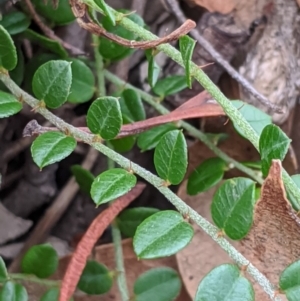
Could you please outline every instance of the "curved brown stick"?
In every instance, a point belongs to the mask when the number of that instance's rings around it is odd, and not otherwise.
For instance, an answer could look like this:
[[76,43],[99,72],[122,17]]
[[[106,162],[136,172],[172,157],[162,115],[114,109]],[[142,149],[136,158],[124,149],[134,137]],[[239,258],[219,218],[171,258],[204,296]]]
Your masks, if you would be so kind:
[[142,183],[138,183],[130,192],[120,197],[107,208],[96,217],[80,241],[76,248],[75,252],[73,254],[64,276],[60,290],[59,301],[68,301],[72,296],[76,288],[76,287],[86,263],[87,259],[91,252],[95,244],[109,225],[121,211],[125,208],[135,199],[141,194],[144,189],[146,185]]
[[171,42],[177,40],[182,36],[186,34],[194,28],[196,27],[196,23],[191,20],[187,20],[177,29],[168,35],[164,37],[153,40],[147,41],[133,41],[125,39],[108,32],[102,27],[92,21],[87,11],[87,7],[84,3],[80,3],[76,0],[70,0],[70,5],[79,25],[83,28],[92,33],[99,36],[103,36],[112,41],[126,47],[133,48],[145,49],[154,48],[162,44]]

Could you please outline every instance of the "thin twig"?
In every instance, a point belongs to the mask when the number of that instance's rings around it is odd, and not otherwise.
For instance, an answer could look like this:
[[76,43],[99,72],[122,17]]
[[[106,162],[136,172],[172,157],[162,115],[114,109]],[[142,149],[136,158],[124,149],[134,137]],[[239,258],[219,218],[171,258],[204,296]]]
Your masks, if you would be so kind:
[[24,0],[29,12],[31,16],[42,31],[49,38],[58,42],[66,49],[72,52],[72,54],[77,55],[83,55],[85,52],[75,47],[64,41],[60,38],[46,25],[43,22],[35,10],[34,6],[33,5],[30,0]]
[[[9,77],[7,73],[0,73],[0,79],[11,92],[19,99],[23,99],[27,104],[33,108],[36,108],[36,112],[40,114],[62,131],[66,131],[76,139],[78,139],[92,146],[106,156],[112,159],[123,168],[130,169],[155,187],[170,201],[181,214],[188,216],[212,238],[239,266],[246,266],[245,270],[255,279],[273,301],[281,301],[281,298],[275,294],[275,286],[250,262],[227,241],[224,237],[220,237],[218,228],[212,224],[190,207],[168,188],[163,185],[164,181],[144,168],[136,164],[102,144],[94,141],[94,135],[83,132],[63,121],[63,120],[44,108],[39,107],[39,101],[18,87]],[[242,116],[240,116],[242,127],[244,122]],[[198,72],[200,72],[199,68],[195,68]]]
[[[214,58],[216,62],[226,70],[230,76],[234,79],[240,84],[251,94],[256,98],[263,104],[275,112],[282,113],[282,108],[279,107],[271,102],[264,96],[255,89],[247,79],[246,79],[238,72],[224,59],[220,53],[216,51],[212,45],[204,38],[201,35],[197,29],[193,29],[190,33],[193,38],[195,38],[198,43]],[[164,0],[168,7],[171,11],[181,23],[186,21],[186,18],[183,13],[179,5],[177,0]]]

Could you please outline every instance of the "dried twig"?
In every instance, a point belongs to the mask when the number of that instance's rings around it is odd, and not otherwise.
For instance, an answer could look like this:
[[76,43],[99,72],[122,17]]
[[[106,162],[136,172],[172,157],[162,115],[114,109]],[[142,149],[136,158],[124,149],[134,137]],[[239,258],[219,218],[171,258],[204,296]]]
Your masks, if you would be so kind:
[[70,261],[63,279],[60,292],[59,301],[68,301],[71,297],[75,290],[78,282],[80,278],[82,272],[85,266],[87,259],[91,252],[95,244],[104,231],[120,212],[125,208],[135,199],[141,194],[144,189],[146,185],[142,183],[138,183],[130,192],[120,197],[115,201],[106,209],[97,216],[92,223],[79,243]]
[[100,36],[103,36],[112,41],[121,45],[131,48],[145,49],[154,48],[162,44],[168,43],[177,40],[182,36],[186,34],[192,30],[196,25],[194,21],[190,20],[186,20],[180,27],[170,34],[164,37],[155,40],[145,41],[134,41],[125,39],[108,32],[102,27],[92,21],[87,10],[87,5],[83,3],[79,3],[78,0],[70,0],[71,7],[74,14],[77,19],[77,21],[80,26],[93,34]]
[[[193,29],[190,33],[193,38],[195,38],[198,43],[214,58],[216,62],[224,68],[233,79],[234,79],[240,84],[251,94],[255,97],[263,104],[269,108],[273,111],[278,113],[282,113],[282,108],[281,108],[269,101],[266,97],[261,94],[252,86],[250,82],[241,75],[220,55],[208,41],[201,36],[197,29]],[[179,22],[185,22],[186,18],[178,4],[177,0],[163,0],[168,7],[171,12],[175,15]]]
[[40,18],[31,2],[31,0],[25,0],[26,5],[30,14],[36,23],[40,28],[45,35],[51,39],[56,41],[60,43],[64,48],[72,52],[72,54],[77,55],[81,55],[85,52],[75,47],[64,41],[60,38],[46,25],[43,22]]

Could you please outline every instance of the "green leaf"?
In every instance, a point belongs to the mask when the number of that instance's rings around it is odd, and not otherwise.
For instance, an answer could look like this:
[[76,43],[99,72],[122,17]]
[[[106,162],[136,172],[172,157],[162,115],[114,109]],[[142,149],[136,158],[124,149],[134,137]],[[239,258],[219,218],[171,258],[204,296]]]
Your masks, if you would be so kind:
[[92,198],[97,205],[103,204],[113,200],[125,194],[131,190],[136,184],[137,179],[133,174],[123,169],[119,168],[115,168],[106,171],[97,176],[94,181],[91,188],[91,194]]
[[104,0],[94,0],[95,4],[103,11],[105,15],[111,23],[111,25],[115,26],[116,24],[115,16],[114,15],[110,7],[108,6],[107,5]]
[[38,13],[58,25],[64,25],[69,23],[75,20],[75,17],[71,9],[69,2],[69,0],[59,0],[57,8],[54,8],[52,1],[48,1],[32,0]]
[[5,283],[0,292],[0,301],[27,301],[28,299],[28,295],[26,289],[20,284],[9,281]]
[[180,37],[179,40],[179,46],[182,57],[183,62],[185,67],[186,77],[187,84],[190,89],[192,86],[192,82],[190,70],[190,62],[192,58],[192,56],[196,43],[197,42],[185,34],[184,36]]
[[187,166],[187,147],[184,135],[181,130],[174,130],[165,134],[160,140],[155,150],[154,157],[154,164],[157,172],[160,177],[165,180],[174,185],[179,184],[183,179],[186,172]]
[[150,259],[163,257],[172,255],[178,252],[185,247],[186,247],[193,237],[194,231],[191,225],[184,221],[183,217],[178,212],[170,210],[166,210],[154,214],[144,220],[137,228],[133,241],[134,251],[139,258],[146,259]]
[[259,151],[261,156],[262,166],[262,171],[264,176],[267,176],[271,163],[273,159],[278,159],[282,161],[287,153],[291,140],[287,136],[278,126],[271,124],[265,127],[262,132],[259,141]]
[[22,268],[22,272],[28,274],[32,274],[40,278],[47,278],[53,274],[56,270],[58,266],[58,256],[55,250],[48,244],[44,244],[40,245],[36,245],[32,247],[27,251],[22,260],[21,266]]
[[[291,192],[287,189],[286,188],[287,197],[289,201],[290,201],[294,208],[295,209],[298,211],[299,209],[299,205],[298,205],[299,203],[298,198],[297,200]],[[300,189],[300,174],[295,175],[291,176],[291,178],[299,189]]]
[[[269,115],[257,108],[251,105],[241,101],[232,101],[232,103],[239,111],[254,130],[260,137],[261,133],[265,126],[272,123],[272,119]],[[238,133],[244,137],[247,138],[247,134],[243,132],[243,131],[233,120],[233,124]]]
[[72,174],[74,175],[75,179],[79,186],[81,190],[87,194],[88,195],[90,195],[90,192],[92,184],[95,178],[93,174],[89,171],[83,168],[79,165],[73,165],[71,168]]
[[217,157],[215,158],[210,158],[201,163],[191,174],[188,179],[187,186],[187,191],[189,195],[195,195],[201,192],[207,191],[209,189],[214,186],[222,180],[226,167],[226,162]]
[[0,255],[0,282],[6,282],[4,281],[8,280],[8,275],[5,263],[2,257]]
[[195,301],[223,301],[227,300],[234,301],[254,301],[255,297],[253,288],[251,284],[247,279],[242,276],[240,271],[236,265],[230,264],[224,264],[215,268],[208,273],[202,280],[198,287],[197,292],[195,297]]
[[170,131],[174,130],[177,128],[174,123],[167,123],[169,124],[164,124],[153,128],[138,135],[137,142],[138,147],[143,151],[150,150],[156,147],[163,135]]
[[112,139],[117,136],[120,130],[122,123],[122,117],[121,112],[120,105],[117,98],[113,97],[100,97],[93,102],[88,111],[87,116],[87,125],[91,132],[95,134],[99,134],[103,139],[107,140]]
[[133,208],[127,209],[121,212],[118,216],[116,220],[117,220],[118,227],[122,233],[123,234],[128,237],[134,237],[137,227],[147,218],[155,213],[159,212],[159,210],[155,208],[143,207],[135,207],[137,208]]
[[29,40],[33,43],[37,44],[43,48],[52,52],[58,55],[62,58],[66,58],[68,57],[68,53],[67,52],[61,44],[57,41],[48,38],[29,29],[26,29],[22,35],[22,37],[23,37]]
[[242,239],[249,231],[252,225],[253,219],[253,214],[254,206],[256,201],[255,196],[255,182],[249,179],[240,177],[227,180],[221,185],[214,195],[211,207],[212,218],[215,224],[226,233],[227,236],[234,240]]
[[[99,51],[103,58],[113,61],[117,61],[122,59],[131,54],[135,50],[127,47],[122,46],[107,39],[103,37],[100,37]],[[120,25],[113,26],[109,17],[104,16],[102,20],[102,24],[105,29],[109,32],[123,38],[130,40],[135,40],[139,37],[136,34],[129,31]],[[141,26],[144,26],[144,23],[141,17],[136,14],[131,13],[127,15],[127,18]],[[119,12],[129,13],[129,11],[122,10]]]
[[34,162],[41,168],[54,163],[60,161],[70,155],[76,146],[76,140],[63,134],[59,132],[48,132],[43,134],[36,138],[31,147],[31,152]]
[[166,96],[175,94],[179,92],[188,87],[187,85],[186,78],[185,76],[177,75],[172,75],[174,76],[170,76],[163,79],[158,80],[154,87],[153,86],[153,91],[154,93],[162,98]]
[[72,103],[83,103],[89,101],[93,97],[95,90],[95,78],[93,73],[89,67],[83,62],[77,59],[71,59],[72,63],[71,65],[72,77],[72,82],[69,96],[68,101]]
[[159,74],[161,70],[161,69],[157,64],[154,57],[152,48],[145,51],[145,52],[148,63],[148,81],[149,85],[153,88],[153,87],[156,83],[158,79]]
[[139,276],[139,277],[134,284],[134,292],[135,296],[134,301],[171,301],[176,299],[180,292],[181,288],[181,281],[179,276],[177,272],[173,269],[166,267],[162,267],[151,269]]
[[[41,297],[40,301],[59,301],[59,295],[60,291],[59,288],[55,287],[50,289]],[[70,301],[73,301],[73,298],[71,298]]]
[[26,30],[29,26],[31,22],[30,18],[22,12],[18,11],[14,11],[4,15],[0,23],[7,31],[10,35],[18,34]]
[[0,68],[3,67],[4,69],[11,70],[15,68],[17,64],[17,53],[16,48],[12,39],[8,32],[6,31],[2,25],[0,25]]
[[110,140],[111,145],[112,145],[114,150],[121,153],[123,152],[127,152],[131,150],[132,149],[134,145],[136,140],[134,136],[130,136],[114,140]]
[[279,283],[280,289],[284,292],[286,296],[289,301],[297,301],[299,300],[300,292],[300,260],[298,260],[289,265],[285,270],[281,273]]
[[130,123],[137,121],[143,120],[147,117],[146,116],[143,104],[140,97],[134,90],[130,89],[125,89],[122,93],[121,98],[119,101],[121,109],[122,115],[125,116],[126,120]]
[[22,104],[12,95],[8,93],[0,91],[0,118],[8,117],[17,114],[22,108]]
[[87,261],[86,265],[81,276],[78,284],[78,288],[82,291],[90,295],[96,295],[103,294],[107,292],[111,289],[113,282],[110,272],[105,266],[95,261]]
[[70,63],[66,61],[60,60],[53,61],[49,61],[38,68],[34,75],[33,79],[32,88],[35,95],[39,100],[43,100],[49,108],[55,109],[59,107],[66,102],[69,95],[72,82],[72,73]]

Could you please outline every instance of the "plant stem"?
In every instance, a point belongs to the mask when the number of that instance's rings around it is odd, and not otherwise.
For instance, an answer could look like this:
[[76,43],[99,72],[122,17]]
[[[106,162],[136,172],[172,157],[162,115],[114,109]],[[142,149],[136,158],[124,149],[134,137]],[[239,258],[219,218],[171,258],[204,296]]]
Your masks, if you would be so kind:
[[[239,112],[219,89],[199,67],[190,60],[191,73],[195,78],[203,87],[222,107],[227,116],[244,132],[248,139],[259,152],[259,137],[255,131]],[[120,24],[121,25],[128,30],[136,34],[144,40],[156,40],[158,37],[132,21],[120,13],[111,8]],[[287,190],[293,195],[298,202],[295,206],[295,210],[300,210],[300,190],[284,169],[283,171],[283,181]],[[181,54],[179,51],[169,44],[164,44],[157,47],[157,49],[165,53],[169,57],[183,67],[184,65]],[[93,1],[82,0],[86,3],[101,13],[101,11]]]
[[102,144],[93,141],[95,136],[82,131],[73,126],[68,124],[45,108],[39,107],[40,102],[21,89],[12,81],[8,75],[4,73],[0,73],[0,79],[11,92],[19,99],[25,102],[43,116],[60,130],[70,135],[76,139],[88,144],[92,146],[106,156],[112,159],[123,168],[126,169],[132,168],[133,172],[143,178],[161,192],[176,208],[181,214],[188,216],[221,246],[236,263],[240,266],[246,266],[246,270],[261,286],[269,296],[271,300],[278,301],[282,301],[279,297],[275,295],[274,287],[265,276],[240,253],[223,237],[219,237],[219,229],[210,223],[190,207],[168,188],[163,185],[164,181],[144,168],[136,164]]
[[53,287],[58,287],[60,284],[62,282],[57,280],[41,279],[33,275],[24,274],[12,273],[13,274],[9,274],[9,278],[13,280],[29,281],[32,282],[38,283],[46,286]]
[[114,245],[117,274],[117,281],[119,290],[121,295],[121,299],[124,301],[128,301],[129,299],[129,294],[127,285],[126,276],[124,265],[123,251],[122,246],[122,240],[120,231],[115,222],[112,225],[112,236]]
[[[256,172],[230,157],[216,146],[205,134],[193,126],[186,122],[181,121],[181,127],[188,131],[190,135],[200,140],[211,150],[219,157],[223,160],[246,174],[250,177],[254,179],[257,183],[262,184],[264,180]],[[170,112],[164,106],[159,103],[155,101],[154,97],[147,93],[127,83],[110,72],[105,69],[104,75],[107,79],[116,85],[122,88],[128,88],[133,90],[140,95],[142,99],[157,110],[160,114],[166,114]]]
[[103,59],[99,52],[99,47],[100,41],[98,36],[94,35],[92,35],[93,44],[95,61],[97,80],[97,93],[98,97],[101,97],[106,95],[106,89],[105,85],[104,72],[103,74],[104,68]]

